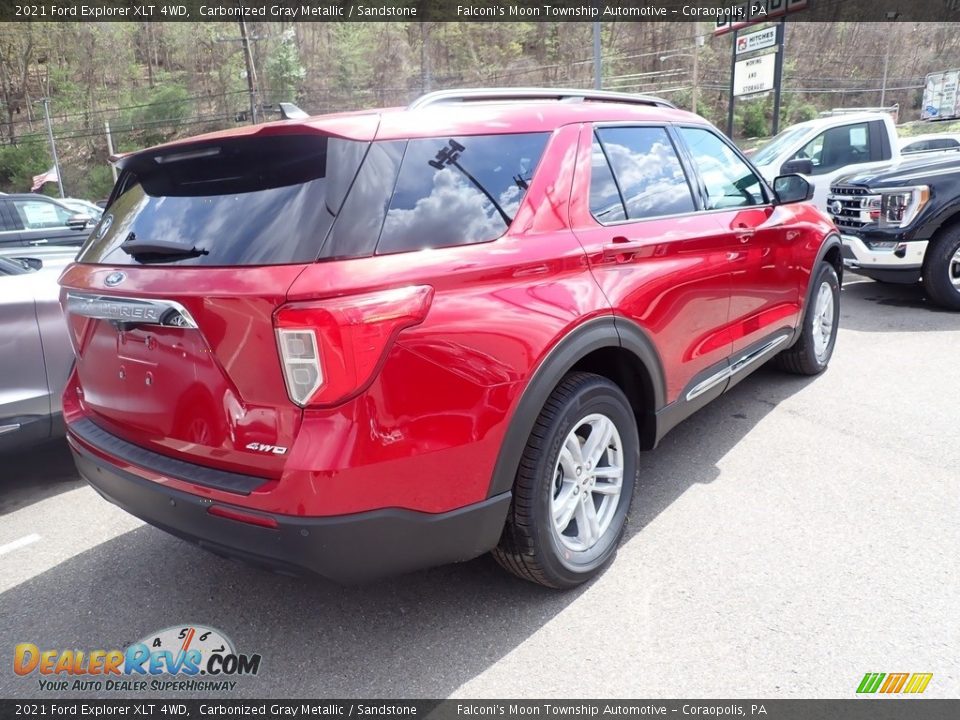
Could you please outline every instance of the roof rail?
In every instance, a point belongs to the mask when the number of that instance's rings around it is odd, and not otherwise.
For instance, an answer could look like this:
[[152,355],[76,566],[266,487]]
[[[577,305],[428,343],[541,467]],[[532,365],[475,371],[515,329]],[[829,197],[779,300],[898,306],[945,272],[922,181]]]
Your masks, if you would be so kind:
[[522,88],[477,88],[444,90],[432,92],[421,96],[408,105],[407,110],[418,109],[437,104],[465,102],[499,101],[554,100],[566,102],[581,102],[585,101],[618,103],[671,108],[677,107],[666,100],[654,96],[595,90],[559,88]]

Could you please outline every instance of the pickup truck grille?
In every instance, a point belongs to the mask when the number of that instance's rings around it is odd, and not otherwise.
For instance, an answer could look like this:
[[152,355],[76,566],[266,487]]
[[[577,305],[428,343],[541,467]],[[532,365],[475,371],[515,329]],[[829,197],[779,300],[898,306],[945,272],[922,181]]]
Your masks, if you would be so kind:
[[872,194],[866,188],[853,186],[839,185],[833,185],[827,199],[827,209],[836,226],[840,229],[853,231],[858,230],[872,221],[870,217],[870,202],[880,197]]

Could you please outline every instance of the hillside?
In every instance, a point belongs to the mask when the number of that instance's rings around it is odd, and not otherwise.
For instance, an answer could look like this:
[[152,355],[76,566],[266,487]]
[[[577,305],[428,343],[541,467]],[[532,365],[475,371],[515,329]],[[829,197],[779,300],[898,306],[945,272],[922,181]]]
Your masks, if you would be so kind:
[[[111,184],[105,125],[110,124],[115,150],[125,151],[190,134],[249,122],[250,102],[238,23],[90,23],[0,24],[0,191],[27,191],[30,177],[51,166],[41,98],[48,96],[67,194],[93,198],[105,197]],[[246,23],[257,86],[255,105],[261,117],[273,117],[268,106],[289,99],[312,113],[404,103],[426,90],[457,86],[534,85],[592,86],[591,23],[261,23]],[[918,118],[925,73],[960,66],[960,35],[952,27],[912,23],[876,24],[789,22],[788,26],[782,125],[811,117],[822,109],[899,103],[901,121]],[[699,112],[724,127],[731,38],[712,36],[706,23],[603,23],[602,30],[604,89],[658,93],[687,108],[691,100],[693,52],[699,55]],[[769,97],[737,103],[736,134],[742,138],[768,135],[772,101]]]

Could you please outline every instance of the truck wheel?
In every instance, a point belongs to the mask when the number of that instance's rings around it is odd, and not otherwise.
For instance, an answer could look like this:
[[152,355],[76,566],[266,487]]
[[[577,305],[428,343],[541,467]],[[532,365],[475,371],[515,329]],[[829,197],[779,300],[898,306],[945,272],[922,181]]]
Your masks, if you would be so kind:
[[828,365],[834,349],[839,321],[840,291],[838,279],[835,269],[828,262],[822,262],[814,275],[811,302],[805,313],[801,335],[795,344],[774,359],[779,368],[795,374],[806,375],[815,375],[824,371]]
[[929,297],[938,305],[953,310],[960,310],[960,225],[955,225],[935,238],[928,248],[925,256],[922,274],[924,287]]
[[520,461],[513,489],[513,498],[500,544],[492,553],[499,564],[517,576],[548,587],[561,589],[574,587],[594,577],[613,556],[624,529],[638,471],[639,441],[635,417],[629,402],[618,386],[602,376],[580,372],[567,375],[549,397],[537,420]]

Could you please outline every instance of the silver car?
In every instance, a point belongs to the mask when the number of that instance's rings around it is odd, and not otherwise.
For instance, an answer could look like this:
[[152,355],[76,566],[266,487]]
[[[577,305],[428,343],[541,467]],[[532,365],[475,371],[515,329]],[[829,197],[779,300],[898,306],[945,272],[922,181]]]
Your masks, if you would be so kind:
[[76,247],[67,251],[41,253],[32,249],[20,248],[20,252],[0,251],[0,451],[18,448],[62,433],[61,394],[74,357],[66,325],[58,300],[59,290],[57,280],[64,267],[75,257]]

